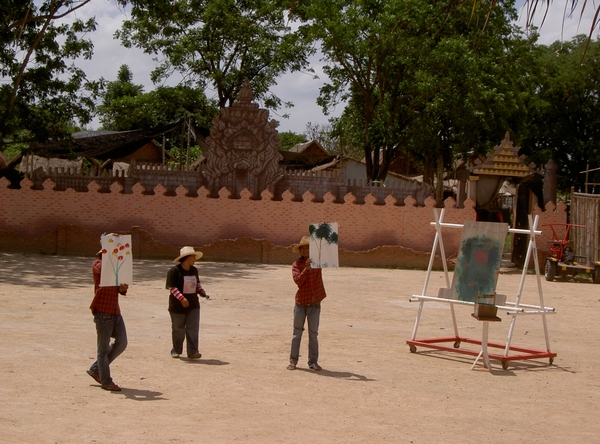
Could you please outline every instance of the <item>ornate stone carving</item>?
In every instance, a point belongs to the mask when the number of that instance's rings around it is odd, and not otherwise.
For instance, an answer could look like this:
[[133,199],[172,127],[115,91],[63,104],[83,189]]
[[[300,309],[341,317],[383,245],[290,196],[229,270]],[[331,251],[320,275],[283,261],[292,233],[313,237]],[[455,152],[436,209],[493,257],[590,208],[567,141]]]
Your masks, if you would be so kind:
[[269,112],[253,102],[254,98],[248,79],[246,79],[235,103],[231,107],[221,108],[219,117],[213,119],[210,135],[207,139],[208,148],[205,154],[207,160],[203,172],[207,180],[211,195],[215,196],[220,188],[227,187],[232,193],[232,197],[239,198],[241,189],[247,188],[255,199],[259,199],[264,190],[273,188],[274,184],[283,177],[283,171],[279,164],[282,156],[278,151],[281,145],[276,128],[279,122],[269,119]]

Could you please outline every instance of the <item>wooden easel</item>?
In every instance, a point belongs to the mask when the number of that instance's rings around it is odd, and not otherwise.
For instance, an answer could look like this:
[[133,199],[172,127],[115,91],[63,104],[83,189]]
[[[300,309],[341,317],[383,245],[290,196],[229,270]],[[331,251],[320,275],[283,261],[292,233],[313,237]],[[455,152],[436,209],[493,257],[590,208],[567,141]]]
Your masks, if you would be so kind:
[[[556,313],[555,309],[545,306],[543,296],[539,263],[535,239],[542,232],[537,230],[538,216],[533,219],[529,216],[529,230],[508,228],[509,233],[529,234],[529,242],[518,291],[514,302],[507,302],[497,308],[501,310],[506,310],[511,319],[506,344],[487,342],[487,335],[490,319],[483,319],[482,340],[464,337],[459,335],[454,304],[475,305],[471,302],[426,295],[436,252],[439,245],[442,260],[447,290],[451,287],[442,234],[442,228],[462,229],[465,225],[444,223],[443,219],[445,210],[434,209],[435,222],[430,225],[435,226],[436,232],[423,289],[421,295],[412,295],[411,302],[419,302],[412,338],[406,341],[412,353],[416,353],[418,347],[422,347],[474,356],[477,357],[471,369],[483,354],[484,368],[490,368],[489,359],[501,361],[503,370],[507,370],[509,361],[549,358],[549,364],[553,363],[556,353],[551,352],[547,324],[546,315]],[[422,339],[417,339],[417,332],[424,306],[426,302],[434,302],[450,304],[454,336]],[[540,315],[542,319],[546,345],[546,350],[541,350],[511,345],[516,320],[519,315]],[[539,305],[529,305],[520,303],[528,265],[533,254],[539,299]],[[478,351],[461,348],[461,343],[481,345]],[[504,349],[504,354],[488,353],[488,347]],[[452,346],[442,345],[445,343],[453,343]]]

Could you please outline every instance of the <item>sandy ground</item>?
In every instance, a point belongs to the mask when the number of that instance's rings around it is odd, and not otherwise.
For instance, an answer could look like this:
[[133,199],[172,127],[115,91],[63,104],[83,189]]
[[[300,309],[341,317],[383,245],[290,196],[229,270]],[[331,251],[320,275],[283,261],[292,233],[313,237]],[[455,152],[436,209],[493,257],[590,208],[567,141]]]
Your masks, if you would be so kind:
[[[541,279],[545,303],[558,311],[547,317],[551,349],[558,354],[551,366],[547,359],[514,362],[505,372],[496,360],[488,373],[479,364],[471,371],[473,357],[423,348],[412,354],[405,342],[411,337],[418,305],[407,300],[423,290],[424,271],[342,268],[323,272],[328,297],[323,304],[320,333],[320,363],[324,369],[320,373],[306,369],[307,338],[303,338],[301,363],[296,371],[286,371],[292,330],[293,286],[290,266],[199,262],[199,271],[211,300],[202,302],[201,361],[170,358],[170,325],[164,281],[169,261],[139,261],[134,263],[134,283],[121,305],[129,336],[129,347],[111,366],[114,379],[124,390],[118,393],[105,392],[85,372],[95,358],[95,329],[89,307],[92,297],[91,258],[78,258],[0,254],[0,443],[229,443],[236,442],[381,443],[600,443],[600,380],[598,355],[600,287],[587,280],[547,282]],[[435,302],[425,306],[417,338],[452,335],[450,306]],[[514,330],[513,345],[546,349],[540,315],[519,316]],[[458,328],[464,337],[481,338],[482,324],[470,317],[472,307],[460,306],[456,311]],[[515,300],[521,276],[515,271],[501,274],[497,290]],[[502,313],[503,322],[490,326],[490,340],[505,342],[510,318]],[[536,275],[527,275],[522,303],[537,303]],[[431,275],[430,290],[444,285],[443,273],[436,272]]]

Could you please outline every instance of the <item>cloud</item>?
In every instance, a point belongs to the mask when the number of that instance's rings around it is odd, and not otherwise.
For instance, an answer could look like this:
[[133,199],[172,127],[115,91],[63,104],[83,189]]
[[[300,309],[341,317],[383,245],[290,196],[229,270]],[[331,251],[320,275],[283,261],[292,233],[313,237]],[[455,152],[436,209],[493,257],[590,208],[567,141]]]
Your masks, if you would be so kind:
[[[119,41],[113,38],[114,33],[127,17],[127,11],[119,7],[111,1],[92,2],[79,10],[73,17],[84,19],[95,16],[99,27],[94,34],[88,36],[94,43],[94,55],[92,61],[78,60],[77,65],[84,69],[89,79],[97,80],[101,77],[109,81],[115,81],[120,65],[127,64],[132,72],[134,83],[143,85],[146,92],[153,90],[154,86],[150,79],[150,74],[156,65],[155,56],[146,54],[139,48],[124,48]],[[322,70],[323,64],[317,55],[310,60],[316,75],[298,72],[286,74],[277,79],[277,85],[271,90],[284,101],[294,102],[294,107],[280,110],[281,114],[285,113],[290,114],[290,119],[284,119],[271,112],[271,118],[279,121],[278,131],[293,131],[297,133],[304,133],[308,122],[322,124],[328,123],[328,118],[339,116],[344,108],[340,105],[327,117],[316,103],[320,88],[327,82],[327,77]],[[584,2],[579,2],[578,10],[570,17],[563,19],[565,4],[570,4],[570,0],[552,1],[543,26],[542,22],[545,5],[534,15],[533,25],[540,26],[540,44],[550,44],[557,40],[568,40],[576,34],[588,34],[596,7],[588,4],[580,21],[579,16]],[[519,0],[517,4],[520,14],[517,23],[524,28],[526,23],[527,11],[523,8],[524,0]],[[175,85],[180,78],[173,78],[166,84]],[[96,129],[99,123],[95,121],[91,126]]]
[[[579,34],[589,35],[597,5],[595,2],[587,2],[581,1],[577,2],[576,8],[571,15],[570,10],[571,0],[551,1],[548,10],[545,2],[540,1],[534,14],[531,21],[533,25],[539,28],[540,37],[538,43],[545,45],[553,44],[556,41],[566,41]],[[519,10],[519,17],[517,24],[525,29],[527,23],[528,13],[523,0],[517,1]],[[597,28],[593,34],[593,37],[598,37],[599,32]]]

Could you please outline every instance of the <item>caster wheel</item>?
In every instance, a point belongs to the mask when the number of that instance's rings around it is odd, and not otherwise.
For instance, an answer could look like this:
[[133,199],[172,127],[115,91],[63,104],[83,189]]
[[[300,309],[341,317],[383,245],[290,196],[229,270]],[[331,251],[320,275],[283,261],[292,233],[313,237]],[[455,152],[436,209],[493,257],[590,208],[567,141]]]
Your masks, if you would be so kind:
[[508,370],[508,362],[506,361],[502,361],[502,366],[503,370]]
[[457,349],[460,348],[461,343],[462,342],[458,340],[454,342],[453,347]]
[[412,353],[416,353],[417,349],[416,346],[412,345],[408,346],[410,347],[410,352]]

